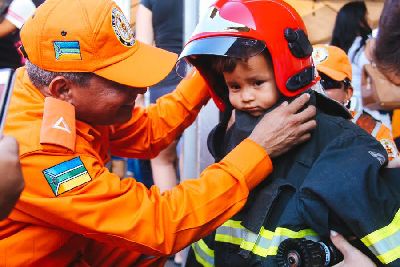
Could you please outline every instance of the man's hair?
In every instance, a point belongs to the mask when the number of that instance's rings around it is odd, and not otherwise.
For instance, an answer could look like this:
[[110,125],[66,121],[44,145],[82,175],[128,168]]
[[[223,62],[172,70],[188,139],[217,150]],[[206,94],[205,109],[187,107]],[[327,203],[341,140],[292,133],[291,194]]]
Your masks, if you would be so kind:
[[76,84],[83,86],[87,86],[91,78],[95,76],[95,74],[86,72],[55,72],[44,70],[32,63],[26,60],[26,67],[28,75],[31,81],[35,87],[41,89],[49,85],[53,79],[54,79],[58,76],[62,76]]
[[387,0],[384,5],[384,7],[380,18],[379,25],[379,30],[378,35],[376,41],[375,55],[375,60],[379,68],[385,71],[392,71],[400,76],[400,7],[400,2],[397,0]]

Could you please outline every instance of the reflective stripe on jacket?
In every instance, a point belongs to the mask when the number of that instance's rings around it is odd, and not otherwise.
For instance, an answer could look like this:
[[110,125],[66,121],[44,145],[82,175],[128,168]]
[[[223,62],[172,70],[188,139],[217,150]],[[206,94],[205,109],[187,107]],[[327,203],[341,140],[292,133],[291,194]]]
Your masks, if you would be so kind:
[[[399,221],[400,195],[400,169],[389,169],[383,168],[387,162],[387,154],[383,147],[369,134],[346,119],[326,114],[317,105],[317,128],[309,141],[273,160],[274,170],[269,177],[252,191],[244,208],[210,235],[193,245],[189,254],[187,266],[277,266],[276,256],[279,243],[288,238],[304,238],[315,241],[328,239],[331,228],[347,236],[356,236],[358,239],[355,245],[360,249],[369,253],[374,260],[393,266],[400,266],[400,225]],[[251,126],[245,114],[237,112],[235,124],[225,133],[225,129],[220,128],[225,137],[225,146],[229,148],[240,142],[240,137],[244,137],[251,132],[256,122]],[[209,140],[209,144],[223,144],[220,138],[219,143]],[[214,131],[211,138],[221,137]]]

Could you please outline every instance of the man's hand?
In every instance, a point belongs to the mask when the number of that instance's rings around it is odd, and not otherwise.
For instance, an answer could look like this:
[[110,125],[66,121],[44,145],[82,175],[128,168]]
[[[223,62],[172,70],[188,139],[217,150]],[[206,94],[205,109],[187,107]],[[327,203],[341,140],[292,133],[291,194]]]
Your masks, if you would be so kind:
[[311,132],[316,126],[316,122],[314,118],[316,114],[316,110],[314,106],[310,106],[300,112],[299,112],[309,100],[310,96],[309,94],[304,94],[299,97],[289,104],[285,102],[280,106],[275,109],[264,116],[255,128],[249,137],[251,139],[263,147],[269,155],[271,157],[276,157],[288,151],[294,146],[304,142],[311,137]]
[[376,267],[376,266],[370,259],[357,249],[352,246],[343,236],[333,231],[331,231],[331,239],[333,243],[339,251],[343,254],[344,258],[344,260],[337,264],[333,266],[335,267]]
[[21,170],[19,158],[19,153],[18,144],[14,138],[10,137],[0,137],[0,173],[1,171],[0,180],[0,220],[5,219],[14,206],[18,199],[24,187],[24,182]]

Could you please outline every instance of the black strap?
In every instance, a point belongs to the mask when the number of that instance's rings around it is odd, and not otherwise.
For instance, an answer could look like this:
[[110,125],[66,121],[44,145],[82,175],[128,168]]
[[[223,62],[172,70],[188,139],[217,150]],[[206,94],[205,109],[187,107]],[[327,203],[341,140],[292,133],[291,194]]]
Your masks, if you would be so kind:
[[44,0],[32,0],[32,1],[36,7],[38,7],[43,3],[46,1]]

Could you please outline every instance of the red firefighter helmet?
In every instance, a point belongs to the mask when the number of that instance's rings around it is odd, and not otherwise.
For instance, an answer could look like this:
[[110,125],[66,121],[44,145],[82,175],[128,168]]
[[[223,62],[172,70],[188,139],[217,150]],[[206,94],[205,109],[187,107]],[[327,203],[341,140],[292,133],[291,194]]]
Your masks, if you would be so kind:
[[[305,26],[300,16],[289,4],[279,0],[217,0],[210,8],[206,15],[198,24],[192,36],[184,48],[179,58],[177,67],[178,71],[182,62],[190,63],[199,69],[202,74],[207,66],[199,65],[197,59],[204,55],[213,55],[246,58],[261,53],[266,47],[271,54],[277,87],[282,94],[287,97],[295,97],[316,83],[316,76],[311,56],[312,52],[312,47],[307,37]],[[224,111],[225,104],[218,92],[212,91],[211,95],[219,108]],[[242,47],[251,47],[252,54],[244,55]]]

